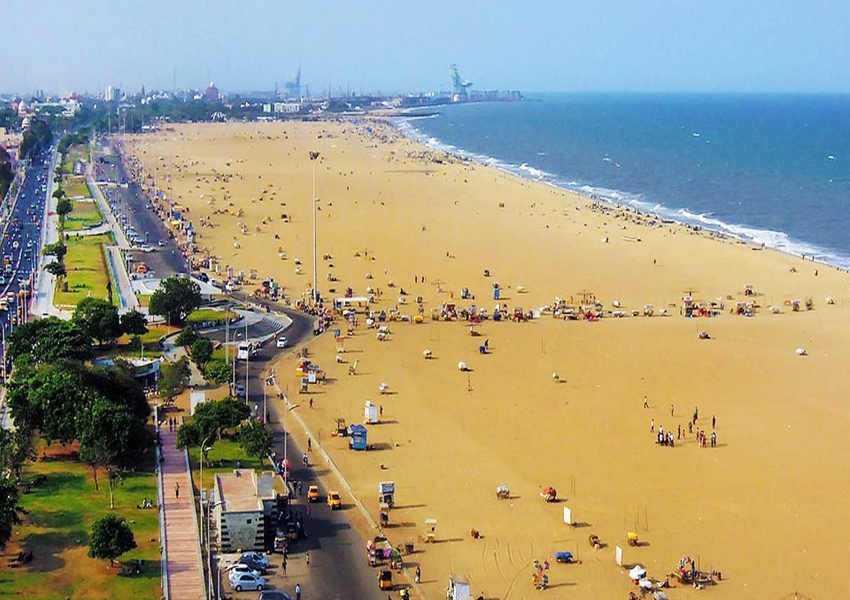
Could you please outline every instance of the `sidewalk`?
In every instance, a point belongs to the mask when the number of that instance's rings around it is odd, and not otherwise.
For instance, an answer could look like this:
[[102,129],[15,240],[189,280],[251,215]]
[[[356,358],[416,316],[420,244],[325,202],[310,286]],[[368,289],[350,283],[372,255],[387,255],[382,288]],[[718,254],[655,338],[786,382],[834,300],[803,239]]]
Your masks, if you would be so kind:
[[[176,448],[177,431],[169,432],[167,426],[159,430],[162,441],[163,512],[165,523],[165,538],[164,542],[166,555],[168,597],[177,600],[203,600],[205,590],[197,534],[196,517],[193,504],[193,491],[188,476],[184,453]],[[176,498],[176,487],[179,483],[180,495]]]
[[[53,306],[56,277],[43,269],[49,262],[53,262],[55,258],[39,253],[39,262],[37,270],[37,277],[36,294],[30,306],[30,313],[40,317],[45,314],[69,320],[71,313],[67,311],[61,311]],[[56,212],[57,201],[52,195],[57,186],[54,180],[55,171],[57,164],[58,154],[54,151],[49,172],[45,206],[41,231],[41,249],[50,244],[57,242],[59,238],[58,227],[58,216]]]
[[138,308],[139,304],[138,300],[134,292],[121,255],[121,249],[117,246],[103,246],[107,255],[109,266],[116,289],[114,291],[118,297],[119,313],[124,313]]

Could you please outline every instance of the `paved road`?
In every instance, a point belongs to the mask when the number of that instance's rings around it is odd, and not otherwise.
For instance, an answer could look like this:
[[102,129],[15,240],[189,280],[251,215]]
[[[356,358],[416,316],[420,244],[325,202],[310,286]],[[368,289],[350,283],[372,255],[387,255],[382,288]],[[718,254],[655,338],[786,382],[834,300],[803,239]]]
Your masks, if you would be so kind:
[[[22,290],[32,292],[35,271],[38,265],[41,248],[41,237],[40,232],[44,214],[45,198],[50,187],[48,181],[53,148],[48,148],[32,158],[5,236],[0,241],[0,254],[4,262],[9,261],[9,266],[4,267],[0,263],[0,293],[7,296],[10,310],[0,312],[0,323],[4,337],[10,333],[19,322],[28,317],[26,309],[21,308],[19,300],[14,296]],[[4,350],[0,344],[0,357]]]
[[[309,539],[299,541],[291,551],[285,584],[281,588],[292,594],[295,582],[301,582],[305,599],[340,600],[383,600],[388,594],[377,589],[376,578],[377,571],[366,564],[365,541],[352,526],[347,513],[356,509],[352,504],[341,511],[331,511],[323,502],[311,505],[311,517],[306,520]],[[268,399],[269,427],[275,434],[274,448],[280,458],[284,452],[284,439],[286,439],[286,453],[292,464],[292,481],[302,481],[304,493],[309,485],[316,483],[325,494],[328,488],[320,481],[313,465],[305,468],[299,460],[305,449],[299,447],[292,436],[284,435],[284,402],[274,396]],[[262,379],[268,374],[269,362],[290,349],[278,349],[270,342],[262,347],[256,358],[249,361],[249,379],[248,404],[262,412],[263,398]],[[292,324],[285,332],[291,346],[295,346],[313,335],[314,319],[306,314],[272,302],[260,301],[274,310],[284,312],[292,319]],[[237,363],[237,381],[245,382],[245,363]],[[298,426],[294,419],[286,419],[289,431]],[[310,566],[306,565],[305,555],[310,552]],[[305,502],[305,497],[301,496],[298,502]]]
[[[166,278],[177,273],[189,273],[188,268],[172,237],[160,217],[156,215],[147,202],[140,186],[131,180],[115,148],[111,146],[111,154],[98,154],[96,159],[95,174],[98,181],[107,181],[114,185],[102,186],[104,196],[116,216],[122,223],[126,231],[132,227],[146,243],[155,248],[155,252],[145,253],[140,250],[131,250],[127,253],[134,259],[146,263],[158,278]],[[161,240],[165,245],[159,246]]]

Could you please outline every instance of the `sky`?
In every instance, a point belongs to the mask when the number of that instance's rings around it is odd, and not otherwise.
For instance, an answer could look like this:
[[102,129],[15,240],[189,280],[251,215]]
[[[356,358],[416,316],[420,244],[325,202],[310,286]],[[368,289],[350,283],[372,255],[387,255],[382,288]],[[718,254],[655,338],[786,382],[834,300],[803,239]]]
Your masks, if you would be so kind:
[[272,90],[302,68],[302,80],[314,95],[327,89],[369,93],[450,90],[450,63],[457,63],[462,76],[473,81],[473,89],[540,91],[730,92],[850,92],[850,3],[845,0],[571,0],[409,1],[242,0],[8,0],[3,9],[4,32],[0,35],[0,93],[69,92],[101,93],[108,84],[130,91],[171,88],[174,72],[178,88],[202,88],[212,80],[224,92]]

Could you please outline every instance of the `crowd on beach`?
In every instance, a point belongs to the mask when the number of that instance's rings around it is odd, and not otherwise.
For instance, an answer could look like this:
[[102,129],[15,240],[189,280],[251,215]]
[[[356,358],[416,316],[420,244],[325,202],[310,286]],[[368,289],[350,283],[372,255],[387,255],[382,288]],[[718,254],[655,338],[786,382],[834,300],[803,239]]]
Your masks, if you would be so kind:
[[[708,447],[709,445],[713,448],[717,446],[716,422],[716,416],[712,414],[711,423],[712,432],[709,436],[707,430],[696,427],[699,416],[699,408],[695,407],[692,419],[688,421],[687,433],[681,425],[677,425],[677,432],[675,436],[671,429],[665,433],[664,425],[659,424],[656,433],[656,426],[654,416],[650,421],[650,432],[654,434],[658,445],[664,446],[675,447],[676,441],[685,439],[689,435],[693,435],[696,429],[696,439],[698,447]],[[648,399],[644,397],[644,408],[649,409]],[[671,404],[670,411],[671,418],[674,416],[674,405]]]

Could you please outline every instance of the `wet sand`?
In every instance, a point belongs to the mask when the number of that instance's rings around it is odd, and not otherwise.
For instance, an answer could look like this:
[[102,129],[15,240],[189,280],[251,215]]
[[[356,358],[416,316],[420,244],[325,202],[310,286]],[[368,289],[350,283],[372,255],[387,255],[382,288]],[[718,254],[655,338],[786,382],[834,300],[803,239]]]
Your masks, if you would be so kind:
[[[535,596],[532,561],[550,559],[548,595],[556,598],[625,597],[635,588],[614,561],[614,546],[623,546],[625,564],[641,563],[657,579],[674,570],[682,554],[692,556],[703,570],[721,570],[724,581],[701,592],[685,586],[668,590],[670,598],[688,598],[699,593],[718,598],[842,597],[847,592],[840,556],[850,532],[843,494],[850,483],[846,434],[850,411],[841,396],[850,386],[846,365],[850,341],[848,273],[675,225],[652,226],[650,217],[594,205],[589,199],[427,150],[377,122],[170,125],[156,134],[125,137],[126,149],[160,180],[170,171],[175,198],[198,233],[196,258],[208,252],[225,265],[259,275],[246,289],[273,275],[293,301],[304,296],[312,279],[311,149],[322,153],[317,164],[319,288],[325,297],[338,297],[349,285],[358,296],[370,285],[382,294],[372,308],[416,315],[415,296],[423,296],[424,324],[392,322],[390,341],[379,342],[361,314],[355,332],[344,343],[343,363],[336,364],[337,344],[329,334],[309,342],[311,355],[325,370],[329,383],[311,389],[312,411],[298,394],[292,355],[277,366],[278,379],[367,508],[377,517],[377,483],[391,478],[397,484],[397,505],[386,533],[396,543],[418,538],[428,517],[438,518],[437,545],[416,544],[427,598],[442,598],[450,572],[466,573],[476,596],[511,599]],[[501,304],[529,311],[589,292],[607,311],[601,322],[565,321],[547,312],[527,323],[484,321],[473,338],[467,323],[430,320],[431,310],[442,302],[494,309],[493,286],[497,281],[502,289]],[[382,405],[384,424],[369,426],[370,453],[348,451],[345,440],[329,437],[335,416],[359,423],[366,398]],[[717,432],[718,448],[699,448],[692,433],[671,448],[658,446],[649,425],[686,429],[698,406],[698,427]],[[689,292],[697,301],[723,301],[720,317],[690,319],[681,316],[682,296]],[[728,313],[752,284],[760,309],[750,318]],[[556,566],[554,551],[571,550],[583,563]],[[563,501],[548,505],[539,498],[540,488],[554,485]],[[813,298],[813,310],[794,312],[785,300]],[[496,500],[496,486],[509,484],[513,498]],[[587,542],[593,532],[608,546],[595,552]],[[630,529],[646,544],[636,548],[625,545]],[[631,317],[648,303],[655,306],[654,317]],[[579,526],[563,524],[565,505]],[[459,299],[463,286],[477,301]],[[461,374],[457,362],[465,361],[472,371]],[[378,394],[383,381],[393,393]],[[355,360],[358,375],[346,375]],[[489,354],[477,350],[488,339]],[[624,310],[621,320],[606,313]]]

